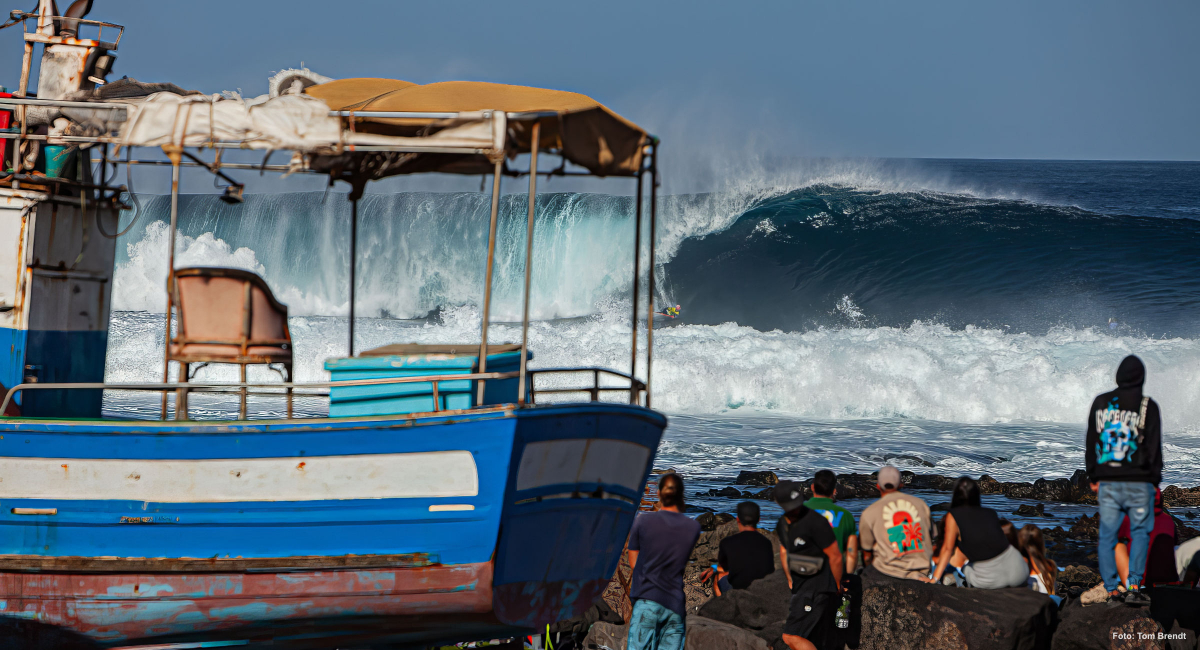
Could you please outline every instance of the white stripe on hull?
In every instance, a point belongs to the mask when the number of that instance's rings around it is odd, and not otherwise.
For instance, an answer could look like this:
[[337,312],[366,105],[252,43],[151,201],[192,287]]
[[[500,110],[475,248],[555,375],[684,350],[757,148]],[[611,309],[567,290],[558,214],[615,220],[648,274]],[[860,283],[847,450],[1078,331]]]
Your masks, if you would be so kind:
[[125,500],[153,502],[243,502],[448,497],[477,496],[479,475],[472,454],[467,451],[428,452],[289,458],[209,459],[191,460],[67,459],[0,457],[0,499]]

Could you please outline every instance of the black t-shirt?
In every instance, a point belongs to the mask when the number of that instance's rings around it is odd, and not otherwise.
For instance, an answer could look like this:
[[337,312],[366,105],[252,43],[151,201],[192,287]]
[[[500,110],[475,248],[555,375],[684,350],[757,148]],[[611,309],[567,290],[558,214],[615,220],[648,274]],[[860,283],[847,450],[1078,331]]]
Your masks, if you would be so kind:
[[[804,506],[799,517],[794,523],[788,523],[785,515],[780,518],[776,528],[776,533],[785,549],[790,553],[825,558],[824,549],[837,542],[833,529],[826,518]],[[814,576],[804,576],[792,573],[793,590],[798,589],[800,584],[807,580],[819,578],[826,579],[832,576],[828,561],[826,561],[820,573]]]
[[771,574],[774,570],[774,550],[768,538],[756,531],[743,531],[722,540],[719,546],[718,563],[721,568],[729,572],[728,579],[731,586],[736,589],[745,589],[755,580]]
[[989,508],[970,506],[962,506],[950,509],[949,514],[953,516],[960,532],[959,547],[971,562],[985,561],[997,557],[1006,550],[1010,545],[1001,527],[997,513]]

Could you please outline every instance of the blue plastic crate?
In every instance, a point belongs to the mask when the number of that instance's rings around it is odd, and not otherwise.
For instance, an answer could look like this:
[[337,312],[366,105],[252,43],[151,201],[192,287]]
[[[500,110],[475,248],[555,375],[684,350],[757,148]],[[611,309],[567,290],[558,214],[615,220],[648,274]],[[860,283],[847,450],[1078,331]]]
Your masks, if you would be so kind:
[[[394,345],[368,351],[357,357],[328,359],[324,368],[330,372],[332,382],[364,379],[467,374],[477,372],[478,346],[412,345]],[[428,412],[434,410],[432,381],[409,383],[339,387],[332,387],[330,393],[330,417],[389,415]],[[471,380],[453,380],[438,383],[438,410],[466,409],[476,405],[476,382]],[[519,370],[520,346],[498,345],[488,347],[487,372],[515,372]],[[484,405],[516,402],[519,382],[517,378],[485,381]]]

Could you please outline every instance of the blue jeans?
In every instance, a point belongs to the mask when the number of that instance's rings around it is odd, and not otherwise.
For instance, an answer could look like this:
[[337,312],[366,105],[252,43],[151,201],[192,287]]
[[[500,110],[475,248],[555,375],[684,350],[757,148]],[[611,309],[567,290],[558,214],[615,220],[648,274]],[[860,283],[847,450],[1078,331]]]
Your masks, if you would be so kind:
[[685,641],[685,621],[679,614],[653,601],[642,599],[634,600],[627,642],[627,650],[683,650]]
[[1140,584],[1146,567],[1150,538],[1154,524],[1154,513],[1153,506],[1155,491],[1153,484],[1140,482],[1105,482],[1099,483],[1098,497],[1100,521],[1098,558],[1100,573],[1106,589],[1110,592],[1116,590],[1120,582],[1115,556],[1118,532],[1125,516],[1129,516],[1131,542],[1129,552],[1128,587]]

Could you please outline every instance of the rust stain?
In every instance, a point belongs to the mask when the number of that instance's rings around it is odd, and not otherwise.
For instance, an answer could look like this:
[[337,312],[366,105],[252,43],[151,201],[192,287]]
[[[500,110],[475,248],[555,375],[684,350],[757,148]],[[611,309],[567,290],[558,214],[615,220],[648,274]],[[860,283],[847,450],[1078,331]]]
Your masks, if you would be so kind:
[[297,469],[303,471],[306,465],[306,463],[302,461],[297,465]]
[[[262,558],[220,558],[215,556],[203,558],[160,558],[99,556],[0,555],[0,583],[4,573],[39,573],[43,572],[76,573],[110,573],[131,572],[176,573],[226,571],[230,572],[309,569],[314,570],[361,569],[435,569],[441,567],[438,556],[427,553],[382,555],[304,556]],[[154,517],[123,517],[121,523],[138,524],[155,523]]]

